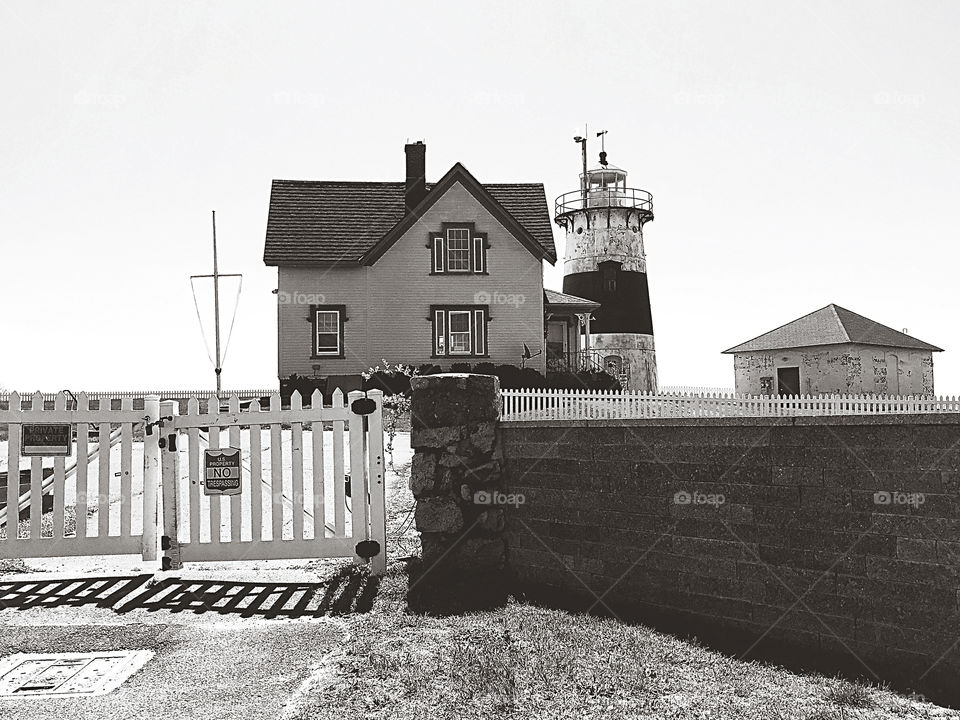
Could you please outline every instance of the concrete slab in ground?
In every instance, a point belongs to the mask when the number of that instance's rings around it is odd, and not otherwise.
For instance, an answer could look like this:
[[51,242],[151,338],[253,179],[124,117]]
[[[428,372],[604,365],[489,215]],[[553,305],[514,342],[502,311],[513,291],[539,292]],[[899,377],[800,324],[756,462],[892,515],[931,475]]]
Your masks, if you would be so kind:
[[99,650],[146,649],[156,653],[145,667],[110,694],[99,697],[31,700],[0,700],[0,719],[62,720],[94,720],[136,718],[271,720],[278,717],[300,688],[344,639],[344,621],[336,615],[356,611],[364,596],[376,591],[375,585],[367,587],[364,574],[341,562],[334,572],[288,567],[262,573],[251,569],[228,571],[207,570],[161,576],[149,574],[81,575],[43,573],[0,576],[0,658],[16,653],[89,652]]

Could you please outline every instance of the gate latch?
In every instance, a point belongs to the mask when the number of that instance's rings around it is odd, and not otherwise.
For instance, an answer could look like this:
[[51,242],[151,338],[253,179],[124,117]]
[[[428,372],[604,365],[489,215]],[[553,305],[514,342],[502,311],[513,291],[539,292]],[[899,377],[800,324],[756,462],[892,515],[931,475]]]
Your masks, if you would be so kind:
[[376,401],[367,397],[362,398],[358,398],[351,403],[351,411],[356,414],[363,416],[372,414],[377,409]]

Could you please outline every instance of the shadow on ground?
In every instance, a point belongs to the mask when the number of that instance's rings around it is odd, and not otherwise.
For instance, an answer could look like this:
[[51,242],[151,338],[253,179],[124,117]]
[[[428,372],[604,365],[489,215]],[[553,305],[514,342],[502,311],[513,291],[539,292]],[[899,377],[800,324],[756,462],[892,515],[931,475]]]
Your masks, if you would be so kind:
[[370,576],[365,568],[350,566],[339,570],[327,579],[313,583],[296,583],[184,579],[174,576],[154,581],[153,575],[45,580],[0,580],[0,609],[26,610],[36,608],[73,607],[95,607],[111,609],[120,615],[139,610],[180,613],[232,615],[243,618],[294,618],[365,613],[371,609],[379,587],[380,579]]

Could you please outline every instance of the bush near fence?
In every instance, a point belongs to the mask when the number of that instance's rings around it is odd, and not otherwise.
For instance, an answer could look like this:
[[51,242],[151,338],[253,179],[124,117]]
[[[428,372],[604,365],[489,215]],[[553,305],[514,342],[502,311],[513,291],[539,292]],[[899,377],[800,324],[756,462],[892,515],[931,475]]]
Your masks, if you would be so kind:
[[526,501],[506,513],[510,561],[520,589],[530,598],[575,609],[608,612],[697,636],[748,656],[793,660],[824,671],[846,670],[955,703],[959,702],[960,634],[960,415],[940,415],[500,422],[508,493],[522,494]]
[[[416,367],[415,374],[422,376],[446,372],[491,375],[498,377],[501,389],[562,389],[619,390],[621,386],[618,379],[603,371],[585,371],[577,373],[561,372],[549,372],[545,375],[534,368],[505,364],[497,365],[487,362],[474,363],[460,362],[451,364],[446,370],[438,364],[428,363]],[[387,396],[410,393],[410,375],[378,369],[361,380],[360,387],[365,390],[379,389]],[[302,397],[307,398],[318,388],[328,400],[332,391],[327,377],[310,377],[293,374],[280,381],[280,392],[285,406],[294,391],[299,390]]]

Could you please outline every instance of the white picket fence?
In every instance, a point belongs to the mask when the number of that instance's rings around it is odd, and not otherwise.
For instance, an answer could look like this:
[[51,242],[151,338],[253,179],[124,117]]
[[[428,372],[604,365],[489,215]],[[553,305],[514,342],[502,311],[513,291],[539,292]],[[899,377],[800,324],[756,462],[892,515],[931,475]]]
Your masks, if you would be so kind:
[[615,390],[516,389],[502,391],[502,419],[532,421],[541,420],[664,418],[699,417],[849,415],[943,413],[960,413],[960,397],[936,397],[843,395],[815,396],[755,396],[711,393],[689,394],[647,393]]
[[731,395],[735,393],[733,387],[704,386],[690,386],[668,385],[666,386],[659,386],[658,390],[659,394],[671,394],[692,395],[712,394]]
[[[131,397],[123,398],[121,410],[89,409],[89,398],[82,392],[77,397],[77,409],[67,410],[67,396],[62,392],[55,396],[54,410],[44,410],[42,394],[33,395],[31,409],[21,410],[21,399],[17,393],[11,393],[9,410],[0,410],[0,423],[8,426],[6,503],[0,512],[0,526],[7,537],[0,541],[0,558],[19,558],[91,555],[139,554],[146,560],[157,558],[157,495],[159,475],[159,451],[156,432],[144,437],[142,464],[133,463],[134,429],[159,418],[159,397],[146,398],[144,410],[133,411]],[[53,458],[53,472],[45,478],[43,457],[35,456],[30,458],[30,489],[21,494],[20,479],[22,425],[31,423],[45,424],[68,423],[75,429],[75,454],[69,458],[61,456]],[[53,507],[50,529],[43,526],[42,498],[52,493]],[[17,521],[20,513],[28,508],[30,518],[28,532],[21,534]],[[75,514],[75,523],[66,523],[67,507]],[[110,451],[116,444],[120,445],[118,459]],[[89,476],[89,467],[96,467],[96,476]]]
[[[74,395],[79,398],[81,394],[92,400],[132,398],[137,399],[142,399],[148,396],[157,395],[163,399],[176,400],[184,400],[192,398],[208,398],[216,395],[215,390],[158,390],[136,391],[85,391]],[[267,397],[276,393],[277,388],[269,389],[227,390],[220,391],[220,398],[225,399],[235,395],[242,400]],[[39,397],[45,402],[53,402],[59,393],[19,393],[20,397],[25,399]],[[0,393],[0,405],[9,401],[10,393]],[[68,393],[67,399],[68,404],[73,401]]]
[[[81,392],[75,399],[62,392],[54,397],[54,408],[45,408],[44,396],[37,392],[26,403],[16,392],[8,395],[9,409],[0,410],[0,429],[5,429],[7,489],[0,501],[0,559],[92,555],[141,555],[144,560],[155,560],[162,545],[164,569],[179,569],[184,562],[343,557],[369,562],[372,573],[383,574],[386,563],[385,490],[381,391],[353,392],[347,398],[337,389],[328,407],[316,391],[305,409],[299,393],[293,393],[289,408],[282,408],[280,394],[267,392],[269,406],[262,408],[257,398],[247,405],[237,395],[189,399],[186,414],[179,414],[177,400],[146,396],[143,410],[133,410],[134,393],[121,398],[121,408],[89,408],[96,400]],[[204,449],[216,450],[226,446],[241,449],[241,493],[227,496],[204,493]],[[70,424],[73,453],[68,457],[37,457],[20,461],[24,424]],[[29,488],[21,487],[21,465],[29,466]],[[43,496],[52,497],[53,513],[44,513]],[[29,521],[17,522],[29,510]],[[345,496],[349,477],[350,499]]]

